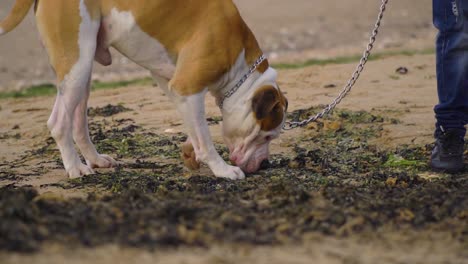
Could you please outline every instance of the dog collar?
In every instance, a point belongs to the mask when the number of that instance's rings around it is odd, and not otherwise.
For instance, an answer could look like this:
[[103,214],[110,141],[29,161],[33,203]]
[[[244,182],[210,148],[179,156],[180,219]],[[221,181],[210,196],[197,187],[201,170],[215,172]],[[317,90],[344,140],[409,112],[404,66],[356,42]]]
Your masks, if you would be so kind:
[[225,100],[233,95],[245,82],[256,70],[261,63],[266,60],[266,56],[262,54],[254,63],[249,69],[249,70],[239,81],[235,86],[226,92],[224,93],[222,97],[218,98],[217,103],[219,108],[222,109]]

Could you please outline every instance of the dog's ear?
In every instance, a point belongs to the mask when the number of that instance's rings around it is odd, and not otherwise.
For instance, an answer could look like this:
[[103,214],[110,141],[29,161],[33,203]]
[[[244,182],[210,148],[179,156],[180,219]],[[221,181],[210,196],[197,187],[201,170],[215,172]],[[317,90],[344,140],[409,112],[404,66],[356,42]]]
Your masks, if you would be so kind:
[[256,91],[253,97],[252,102],[252,108],[254,116],[259,124],[262,130],[267,131],[272,130],[276,128],[282,123],[285,113],[287,106],[287,101],[280,91],[271,85],[267,85],[260,88]]

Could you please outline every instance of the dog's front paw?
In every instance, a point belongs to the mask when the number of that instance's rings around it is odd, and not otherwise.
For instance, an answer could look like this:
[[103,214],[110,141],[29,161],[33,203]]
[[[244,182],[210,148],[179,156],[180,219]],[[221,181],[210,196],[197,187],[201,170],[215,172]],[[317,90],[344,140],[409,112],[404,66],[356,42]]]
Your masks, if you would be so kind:
[[75,179],[83,177],[83,176],[95,174],[95,173],[92,168],[84,164],[80,163],[76,165],[71,167],[72,168],[67,169],[67,173],[70,179]]
[[196,159],[196,155],[192,144],[188,141],[182,145],[181,150],[181,157],[186,167],[191,170],[196,170],[200,168],[200,164]]
[[117,162],[111,157],[107,155],[100,154],[93,160],[86,160],[87,165],[92,168],[110,168],[115,167],[117,166]]
[[214,170],[213,171],[216,177],[227,178],[233,180],[241,180],[245,178],[245,175],[243,171],[238,167],[232,166],[225,164],[226,165],[222,168]]

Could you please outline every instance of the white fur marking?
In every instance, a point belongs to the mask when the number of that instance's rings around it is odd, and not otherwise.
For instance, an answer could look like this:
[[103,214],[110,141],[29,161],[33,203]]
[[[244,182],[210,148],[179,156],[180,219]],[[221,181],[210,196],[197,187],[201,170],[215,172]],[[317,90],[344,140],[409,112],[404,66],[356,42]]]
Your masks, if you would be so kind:
[[[80,13],[82,21],[80,25],[79,38],[78,42],[80,51],[80,56],[78,61],[67,76],[68,81],[73,80],[68,84],[71,89],[75,89],[82,95],[74,97],[73,105],[76,105],[80,108],[86,108],[87,102],[87,95],[89,87],[89,82],[92,70],[92,62],[94,59],[96,47],[96,41],[89,41],[96,36],[100,24],[99,21],[93,21],[82,0],[80,3]],[[84,138],[85,140],[77,143],[83,155],[87,160],[92,159],[93,161],[97,158],[98,154],[94,146],[89,138],[88,125],[86,118],[86,109],[81,110],[75,110],[74,126],[73,133],[75,138]],[[78,118],[83,120],[77,120],[76,114]]]
[[220,156],[217,152],[212,141],[209,129],[205,117],[205,100],[206,90],[200,93],[188,96],[180,97],[173,95],[174,102],[176,103],[179,111],[183,117],[186,128],[193,145],[196,156],[198,161],[206,163],[217,177],[220,177],[232,179],[243,179],[245,176],[241,169],[238,167],[228,165]]
[[78,60],[59,86],[59,93],[51,116],[48,122],[48,126],[54,137],[61,152],[64,166],[71,179],[94,173],[91,168],[81,163],[78,154],[74,148],[73,137],[77,138],[84,137],[89,141],[79,146],[82,151],[84,156],[97,155],[96,151],[89,139],[87,123],[83,123],[83,120],[78,120],[79,124],[77,127],[73,128],[77,113],[79,118],[87,119],[82,116],[85,112],[79,113],[85,104],[86,106],[88,84],[92,68],[92,63],[94,58],[96,46],[96,42],[92,41],[95,37],[99,28],[99,21],[93,22],[87,10],[83,0],[80,0],[80,15],[82,19],[79,30],[79,35],[78,42],[80,54]]
[[87,11],[83,0],[80,0],[80,15],[82,19],[79,30],[78,46],[79,48],[79,58],[68,74],[64,76],[63,84],[67,86],[75,87],[79,87],[86,86],[88,81],[88,75],[92,70],[89,62],[93,60],[94,58],[96,46],[96,42],[89,40],[95,37],[99,25],[99,21],[92,21],[91,17]]
[[0,35],[3,35],[5,33],[3,28],[0,27]]

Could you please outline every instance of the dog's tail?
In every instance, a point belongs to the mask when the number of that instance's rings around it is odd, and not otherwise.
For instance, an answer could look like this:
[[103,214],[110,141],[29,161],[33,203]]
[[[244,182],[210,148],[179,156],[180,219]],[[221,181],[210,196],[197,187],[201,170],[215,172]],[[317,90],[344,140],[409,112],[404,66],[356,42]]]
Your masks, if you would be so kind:
[[15,28],[19,23],[21,23],[36,0],[16,0],[14,5],[8,16],[3,20],[0,23],[0,36],[9,32]]

